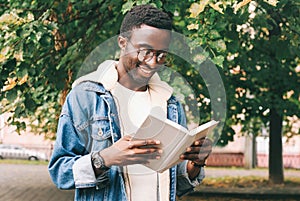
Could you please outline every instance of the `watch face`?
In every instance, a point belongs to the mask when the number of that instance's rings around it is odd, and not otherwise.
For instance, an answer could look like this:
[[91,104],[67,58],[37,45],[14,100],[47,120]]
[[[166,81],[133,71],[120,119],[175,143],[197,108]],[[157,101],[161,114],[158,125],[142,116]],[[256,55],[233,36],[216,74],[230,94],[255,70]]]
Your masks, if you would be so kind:
[[92,156],[92,161],[95,168],[105,170],[105,171],[109,169],[109,168],[105,166],[104,161],[101,156],[97,153],[94,153]]
[[93,163],[96,169],[97,168],[98,169],[102,167],[102,164],[100,159],[99,158],[95,158],[93,161]]

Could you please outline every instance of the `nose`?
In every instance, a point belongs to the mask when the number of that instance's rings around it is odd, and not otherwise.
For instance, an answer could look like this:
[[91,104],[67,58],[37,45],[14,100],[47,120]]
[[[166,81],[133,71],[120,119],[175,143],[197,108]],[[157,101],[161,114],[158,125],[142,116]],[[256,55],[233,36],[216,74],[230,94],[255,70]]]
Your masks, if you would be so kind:
[[152,58],[150,60],[146,61],[147,65],[152,69],[154,69],[160,67],[160,65],[158,65],[157,60],[157,56],[154,54]]

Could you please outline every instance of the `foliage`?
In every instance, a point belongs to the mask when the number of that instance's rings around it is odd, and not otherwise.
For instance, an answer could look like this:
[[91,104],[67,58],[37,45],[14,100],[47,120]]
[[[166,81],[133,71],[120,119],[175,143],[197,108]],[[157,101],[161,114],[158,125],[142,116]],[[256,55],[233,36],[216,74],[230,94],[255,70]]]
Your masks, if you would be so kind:
[[24,119],[29,119],[32,127],[36,129],[36,133],[44,133],[50,137],[54,136],[61,107],[65,97],[77,75],[83,61],[97,45],[118,33],[120,23],[124,13],[135,5],[150,3],[168,12],[174,18],[174,30],[187,37],[188,50],[192,52],[201,46],[203,50],[195,54],[191,63],[187,63],[175,55],[170,58],[172,69],[179,73],[183,76],[194,91],[194,97],[189,96],[190,91],[184,89],[184,80],[174,80],[173,84],[191,111],[191,116],[198,116],[194,112],[200,106],[201,116],[200,121],[206,121],[212,116],[211,111],[210,95],[205,82],[199,73],[202,64],[206,62],[214,62],[221,75],[226,89],[227,113],[225,124],[219,143],[224,145],[233,140],[234,132],[230,126],[240,123],[245,131],[258,134],[262,125],[268,126],[270,121],[269,114],[271,109],[275,108],[277,112],[285,118],[290,117],[299,117],[299,52],[299,3],[286,0],[279,1],[263,0],[252,1],[246,0],[241,1],[225,0],[180,1],[162,0],[142,0],[112,1],[102,0],[94,1],[86,0],[76,1],[72,0],[66,1],[58,0],[46,2],[40,0],[8,1],[0,0],[0,26],[1,30],[0,47],[1,78],[0,83],[1,95],[0,99],[2,112],[11,112],[12,116],[7,123],[17,126],[18,130],[23,130],[27,123]]
[[[270,110],[274,108],[286,118],[290,116],[299,117],[300,106],[299,101],[299,71],[297,71],[299,64],[299,17],[299,3],[295,3],[288,1],[281,1],[276,4],[277,1],[244,1],[237,3],[237,1],[202,1],[199,3],[193,3],[190,9],[191,15],[186,24],[188,24],[185,31],[193,40],[193,44],[197,45],[201,44],[208,53],[213,62],[223,68],[224,76],[224,82],[226,87],[228,106],[228,118],[226,122],[228,126],[235,124],[239,124],[243,125],[243,132],[259,134],[262,126],[268,126],[270,122]],[[234,132],[229,128],[225,128],[220,141],[221,144],[227,144],[227,140],[232,140]]]
[[0,41],[0,45],[1,79],[0,80],[2,112],[11,112],[12,114],[7,123],[16,126],[18,131],[25,129],[27,123],[33,127],[37,133],[45,133],[48,137],[52,137],[56,127],[62,104],[72,82],[76,76],[78,70],[83,60],[91,51],[94,47],[112,35],[117,33],[119,26],[121,14],[120,13],[122,2],[114,1],[57,1],[47,2],[38,0],[36,1],[27,0],[23,1],[0,1],[1,6],[0,11],[1,16],[0,21],[1,34]]
[[[251,6],[253,10],[249,12],[247,21],[243,24],[234,24],[239,31],[236,42],[240,44],[238,49],[231,48],[228,55],[234,58],[225,62],[228,68],[226,74],[231,85],[235,86],[235,98],[232,106],[233,118],[244,125],[244,131],[250,131],[254,129],[253,133],[257,133],[257,128],[261,127],[261,124],[268,125],[270,122],[270,110],[276,110],[281,115],[285,117],[295,115],[299,117],[300,106],[299,101],[299,72],[295,71],[299,63],[299,22],[294,19],[299,13],[299,4],[288,1],[281,1],[275,7],[261,1]],[[230,21],[236,20],[231,18],[226,18]]]

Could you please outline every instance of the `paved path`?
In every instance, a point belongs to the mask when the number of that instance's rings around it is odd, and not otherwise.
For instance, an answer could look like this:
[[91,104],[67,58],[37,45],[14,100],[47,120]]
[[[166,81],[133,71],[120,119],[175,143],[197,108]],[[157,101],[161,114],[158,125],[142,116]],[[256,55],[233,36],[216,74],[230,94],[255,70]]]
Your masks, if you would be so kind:
[[[74,191],[62,191],[57,189],[52,182],[50,178],[47,170],[47,166],[43,165],[35,165],[13,164],[0,164],[0,201],[69,201],[73,200]],[[265,169],[252,171],[254,170],[235,169],[213,168],[207,168],[206,173],[208,177],[233,176],[245,176],[249,175],[264,176],[268,177],[268,170]],[[290,170],[285,172],[285,177],[300,177],[300,170]]]
[[57,189],[52,182],[49,175],[47,170],[47,166],[43,165],[4,164],[0,164],[0,201],[72,201],[74,196],[73,195],[73,191],[62,191]]

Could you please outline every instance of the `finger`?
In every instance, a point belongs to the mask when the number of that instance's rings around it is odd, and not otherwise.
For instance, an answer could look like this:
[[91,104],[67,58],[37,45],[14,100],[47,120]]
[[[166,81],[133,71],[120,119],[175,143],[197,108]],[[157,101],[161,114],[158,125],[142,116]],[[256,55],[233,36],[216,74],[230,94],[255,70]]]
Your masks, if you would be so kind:
[[209,154],[205,153],[201,154],[185,154],[187,153],[183,154],[180,156],[180,159],[185,160],[189,160],[194,161],[203,160],[207,158]]
[[159,145],[160,143],[160,141],[158,140],[146,139],[148,140],[131,140],[130,142],[132,146],[133,147],[137,147],[146,146],[151,145],[149,146],[154,145]]
[[161,158],[161,155],[159,154],[141,154],[140,156],[148,161],[149,160],[157,160]]
[[186,150],[187,153],[206,153],[204,152],[210,153],[211,151],[211,147],[204,147],[200,146],[202,147],[196,146],[198,147],[188,147]]
[[154,148],[149,147],[151,148],[135,148],[130,150],[133,150],[135,154],[151,154],[153,153],[157,154],[161,154],[164,152],[160,149]]
[[137,148],[143,149],[152,148],[156,149],[160,149],[162,147],[159,145],[144,145]]
[[132,154],[131,156],[127,156],[126,162],[127,161],[135,161],[135,163],[138,162],[144,162],[144,163],[149,161],[150,160],[157,160],[161,158],[161,155],[157,153],[147,153],[145,154]]
[[193,143],[192,147],[193,146],[211,146],[212,145],[212,141],[210,139],[206,138],[202,138],[197,140]]
[[201,158],[206,157],[211,153],[209,152],[195,153],[188,153],[186,152],[182,154],[182,156],[190,158],[195,158],[193,159],[197,158]]
[[198,140],[194,142],[192,146],[197,146],[202,145],[202,142],[199,140]]

